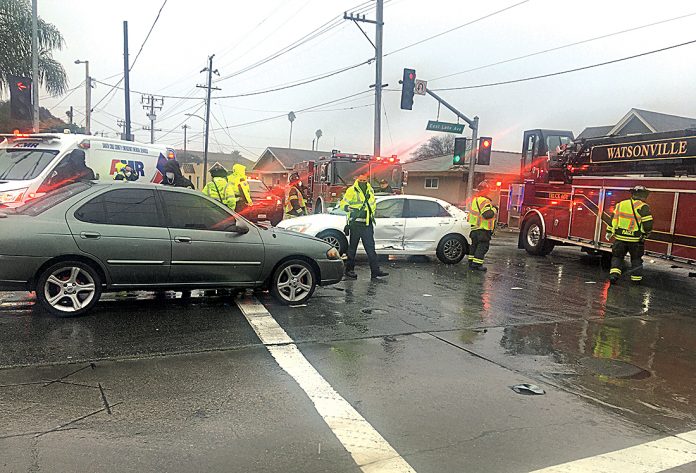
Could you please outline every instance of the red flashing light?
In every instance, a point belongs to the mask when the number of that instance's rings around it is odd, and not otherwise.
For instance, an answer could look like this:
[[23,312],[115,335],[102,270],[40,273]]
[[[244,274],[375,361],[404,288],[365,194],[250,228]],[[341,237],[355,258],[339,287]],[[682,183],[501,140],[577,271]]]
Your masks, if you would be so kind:
[[556,201],[552,201],[551,203],[552,205],[556,205],[560,202]]
[[389,163],[393,163],[395,162],[395,158],[394,157],[390,157],[392,158],[389,158]]
[[496,184],[497,187],[501,187],[502,186],[502,182],[501,181],[497,181]]
[[14,137],[19,138],[26,138],[30,137],[30,134],[26,133],[21,133],[19,129],[14,129],[13,132]]
[[383,159],[380,157],[375,157],[376,162],[377,161],[381,161]]

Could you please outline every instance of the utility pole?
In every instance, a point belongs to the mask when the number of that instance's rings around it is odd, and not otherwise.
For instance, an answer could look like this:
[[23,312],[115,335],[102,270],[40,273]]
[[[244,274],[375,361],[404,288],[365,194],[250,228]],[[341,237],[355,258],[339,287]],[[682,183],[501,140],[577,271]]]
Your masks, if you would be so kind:
[[120,119],[117,119],[117,125],[122,131],[121,130],[121,134],[122,140],[125,135],[125,121]]
[[[366,19],[365,15],[357,15],[344,13],[344,19],[352,20],[374,47],[375,51],[376,68],[375,73],[375,103],[374,126],[374,156],[381,156],[381,112],[382,90],[385,86],[382,81],[383,43],[383,31],[384,21],[383,14],[384,0],[376,0],[376,20],[370,20]],[[369,37],[360,26],[358,22],[370,23],[376,25],[375,38],[375,43],[372,43]]]
[[85,133],[89,135],[91,132],[91,78],[89,72],[89,60],[83,61],[78,59],[74,61],[76,65],[77,64],[85,64]]
[[130,98],[129,62],[128,39],[128,21],[123,21],[124,43],[124,84],[125,106],[125,140],[133,141],[131,130],[131,121]]
[[188,151],[187,150],[187,129],[190,128],[187,124],[183,124],[182,128],[184,131],[184,152]]
[[73,106],[70,106],[70,110],[66,112],[66,114],[69,118],[69,124],[73,126],[74,114]]
[[209,127],[211,103],[211,90],[221,90],[220,88],[212,87],[212,77],[213,73],[219,75],[218,69],[213,70],[213,59],[215,55],[214,54],[208,57],[208,67],[201,70],[200,72],[208,72],[207,84],[206,86],[198,85],[195,87],[207,89],[206,112],[204,142],[204,156],[203,179],[203,185],[205,186],[207,182],[207,167],[209,143]]
[[163,98],[151,95],[147,96],[141,96],[141,103],[146,111],[148,111],[147,115],[150,121],[150,127],[143,127],[144,130],[150,130],[150,143],[154,145],[155,139],[155,131],[161,131],[161,129],[156,129],[155,127],[156,115],[155,110],[161,110],[163,105]]
[[37,0],[32,0],[32,43],[31,47],[32,55],[32,89],[33,111],[33,132],[37,134],[40,130],[40,118],[39,95],[38,53],[38,9]]

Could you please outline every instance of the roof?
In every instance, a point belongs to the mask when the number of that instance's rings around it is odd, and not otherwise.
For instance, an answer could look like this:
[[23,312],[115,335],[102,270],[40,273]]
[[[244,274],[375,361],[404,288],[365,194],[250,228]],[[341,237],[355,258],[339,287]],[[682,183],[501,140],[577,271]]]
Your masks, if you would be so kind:
[[262,164],[262,160],[268,156],[277,159],[283,166],[283,167],[289,170],[296,164],[310,160],[317,160],[323,156],[331,156],[331,151],[316,151],[299,149],[272,147],[268,147],[262,154],[258,161],[255,163]]
[[601,137],[606,136],[614,127],[614,125],[607,125],[609,126],[604,126],[586,127],[577,137],[577,139],[583,139]]
[[[208,163],[218,162],[226,169],[231,169],[233,165],[238,163],[243,165],[250,169],[254,165],[254,161],[251,160],[242,156],[241,159],[235,157],[231,154],[223,153],[215,153],[208,151]],[[197,161],[202,163],[204,158],[204,152],[200,151],[190,151],[176,150],[177,159],[183,164],[184,161],[191,161],[191,158],[197,158]]]
[[655,132],[662,132],[680,130],[691,128],[696,128],[696,118],[692,118],[673,115],[633,108],[629,112],[614,128],[611,132],[618,131],[623,124],[628,122],[632,116],[636,116]]
[[[491,157],[491,164],[487,166],[479,166],[475,169],[479,172],[502,174],[519,174],[521,154],[514,152],[493,150]],[[408,172],[433,173],[438,172],[438,173],[451,171],[456,172],[465,171],[469,166],[453,167],[452,162],[452,155],[447,155],[408,162],[403,164],[403,169]]]
[[181,166],[182,173],[187,174],[195,174],[196,172],[194,167],[192,163],[182,163]]

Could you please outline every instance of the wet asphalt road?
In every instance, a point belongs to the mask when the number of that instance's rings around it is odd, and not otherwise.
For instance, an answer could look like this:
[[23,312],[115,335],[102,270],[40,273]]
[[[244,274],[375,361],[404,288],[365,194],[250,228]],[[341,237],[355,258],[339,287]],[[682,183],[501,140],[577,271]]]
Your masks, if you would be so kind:
[[[464,265],[449,268],[435,261],[396,259],[382,264],[391,274],[386,281],[369,281],[366,265],[359,268],[360,279],[317,290],[307,307],[282,307],[266,294],[256,295],[325,380],[418,472],[525,472],[608,452],[696,429],[696,282],[686,271],[647,259],[644,285],[609,287],[599,261],[571,248],[559,248],[546,258],[532,258],[516,248],[514,235],[502,233],[493,241],[487,274],[470,273]],[[319,415],[300,385],[278,365],[230,296],[156,299],[153,294],[109,294],[90,317],[57,320],[33,308],[30,295],[0,292],[0,471],[262,471],[307,472],[360,471],[356,463]],[[547,391],[544,396],[521,396],[509,388],[516,383],[534,383]],[[667,471],[696,471],[696,462]]]

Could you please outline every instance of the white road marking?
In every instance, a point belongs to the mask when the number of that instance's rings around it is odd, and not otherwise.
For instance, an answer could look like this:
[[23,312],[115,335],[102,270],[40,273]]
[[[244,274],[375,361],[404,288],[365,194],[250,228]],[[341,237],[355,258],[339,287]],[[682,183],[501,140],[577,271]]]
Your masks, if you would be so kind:
[[238,306],[261,340],[280,366],[294,379],[310,398],[318,412],[364,473],[416,473],[411,467],[371,425],[343,398],[331,386],[316,370],[302,354],[292,340],[261,303],[253,298],[236,301]]
[[696,430],[689,432],[664,438],[632,447],[574,461],[534,471],[534,473],[656,473],[691,463],[696,461]]

